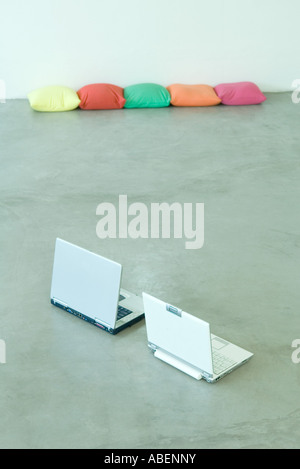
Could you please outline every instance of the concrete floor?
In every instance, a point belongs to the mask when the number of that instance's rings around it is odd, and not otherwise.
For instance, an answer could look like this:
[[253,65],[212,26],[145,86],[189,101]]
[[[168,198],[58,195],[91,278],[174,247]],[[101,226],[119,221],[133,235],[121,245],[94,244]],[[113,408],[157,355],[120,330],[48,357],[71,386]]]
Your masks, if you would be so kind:
[[[299,105],[293,104],[289,93],[267,94],[267,101],[260,106],[99,111],[76,111],[54,114],[38,113],[31,110],[27,100],[13,100],[0,105],[0,141],[1,173],[0,194],[1,295],[0,338],[6,343],[6,364],[0,364],[0,448],[133,448],[164,449],[221,448],[300,448],[300,365],[292,362],[292,340],[300,338],[299,301],[300,222],[299,218],[300,178]],[[210,322],[212,331],[252,351],[255,355],[250,362],[214,385],[197,381],[154,358],[148,348],[144,321],[116,336],[112,336],[52,306],[49,300],[54,244],[57,236],[122,263],[124,267],[124,287],[137,293],[148,292]],[[197,251],[184,249],[184,240],[144,239],[99,239],[96,235],[96,206],[103,201],[117,203],[119,194],[127,194],[129,202],[205,202],[205,245]]]

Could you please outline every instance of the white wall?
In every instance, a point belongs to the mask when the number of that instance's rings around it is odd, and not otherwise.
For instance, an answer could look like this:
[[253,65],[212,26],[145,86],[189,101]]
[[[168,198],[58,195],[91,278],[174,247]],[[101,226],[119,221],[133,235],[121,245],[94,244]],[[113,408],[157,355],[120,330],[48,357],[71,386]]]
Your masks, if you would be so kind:
[[205,83],[213,86],[222,82],[249,80],[257,83],[263,91],[286,91],[291,89],[293,80],[300,78],[299,16],[300,10],[300,0],[90,0],[0,0],[0,80],[5,80],[7,98],[24,98],[30,90],[47,85],[60,84],[77,89],[89,83],[108,82],[124,87],[131,84],[146,82],[155,82],[166,86],[172,83]]

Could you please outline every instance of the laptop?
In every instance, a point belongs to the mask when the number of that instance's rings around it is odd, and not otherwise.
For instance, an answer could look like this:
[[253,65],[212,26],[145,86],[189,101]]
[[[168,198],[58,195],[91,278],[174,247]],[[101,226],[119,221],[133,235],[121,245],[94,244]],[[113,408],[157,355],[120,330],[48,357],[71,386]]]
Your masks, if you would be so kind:
[[112,334],[116,334],[125,328],[141,320],[144,316],[142,297],[136,295],[121,288],[122,265],[118,263],[58,238],[56,238],[50,298],[52,304],[83,320],[88,322]]
[[253,354],[215,335],[211,334],[210,329],[210,324],[172,305],[166,303],[148,294],[143,293],[143,297],[148,345],[153,352],[155,357],[163,361],[188,374],[198,380],[203,379],[210,383],[214,383],[246,362],[253,356]]

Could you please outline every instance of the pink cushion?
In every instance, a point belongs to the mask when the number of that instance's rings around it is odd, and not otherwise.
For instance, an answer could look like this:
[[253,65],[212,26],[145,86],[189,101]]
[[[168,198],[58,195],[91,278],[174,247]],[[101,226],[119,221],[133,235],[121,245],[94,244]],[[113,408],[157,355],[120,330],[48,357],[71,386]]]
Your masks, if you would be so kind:
[[260,90],[257,85],[251,82],[239,82],[235,83],[226,83],[217,85],[214,89],[216,93],[221,100],[222,104],[227,105],[249,105],[261,103],[267,99]]
[[87,85],[81,88],[77,93],[81,101],[79,105],[81,109],[89,110],[106,109],[119,109],[123,108],[126,101],[124,98],[124,89],[115,85],[102,83],[98,83],[94,84]]

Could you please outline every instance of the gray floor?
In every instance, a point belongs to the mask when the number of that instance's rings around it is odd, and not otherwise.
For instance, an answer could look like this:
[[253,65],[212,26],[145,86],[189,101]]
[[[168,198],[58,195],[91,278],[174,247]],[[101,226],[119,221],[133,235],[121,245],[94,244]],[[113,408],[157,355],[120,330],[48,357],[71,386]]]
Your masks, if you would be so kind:
[[[300,365],[292,362],[292,341],[300,337],[299,300],[299,262],[300,226],[299,216],[300,178],[299,153],[300,148],[299,125],[300,105],[293,104],[289,93],[267,94],[268,100],[260,106],[102,111],[77,111],[55,114],[37,113],[31,110],[26,100],[8,101],[0,106],[1,195],[0,202],[1,224],[1,297],[0,338],[6,343],[6,364],[0,364],[0,448],[143,448],[158,449],[227,448],[300,448]],[[210,322],[212,331],[241,345],[256,354],[249,363],[214,385],[195,380],[153,358],[147,346],[144,321],[113,337],[51,306],[49,299],[54,243],[57,236],[121,262],[124,267],[124,287],[140,293],[144,290]],[[185,250],[184,239],[99,239],[96,235],[96,206],[103,201],[117,203],[119,194],[127,194],[129,202],[205,202],[205,244],[201,250]]]

